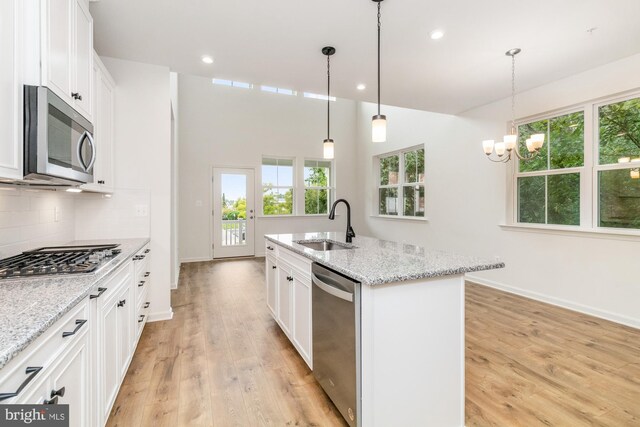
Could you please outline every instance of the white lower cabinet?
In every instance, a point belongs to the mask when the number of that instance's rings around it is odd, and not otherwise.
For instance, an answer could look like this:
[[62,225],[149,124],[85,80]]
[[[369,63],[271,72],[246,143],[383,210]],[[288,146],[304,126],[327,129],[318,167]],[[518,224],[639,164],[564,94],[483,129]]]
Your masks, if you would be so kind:
[[[146,322],[146,311],[149,305],[147,288],[139,292],[141,279],[146,279],[146,286],[150,275],[148,259],[149,250],[147,245],[136,254],[133,260],[125,263],[105,281],[98,284],[86,299],[73,308],[0,370],[0,404],[69,404],[71,427],[101,427],[105,425],[134,353],[139,337]],[[139,263],[146,258],[146,263]]]
[[[278,246],[277,251],[271,251],[267,253],[265,264],[265,275],[267,298],[267,305],[273,316],[293,345],[310,368],[312,368],[312,334],[311,329],[312,325],[311,298],[312,294],[311,277],[311,261],[284,248]],[[267,246],[275,247],[274,243],[268,242]]]
[[91,425],[90,410],[91,386],[89,366],[90,346],[90,335],[86,331],[61,359],[59,364],[52,370],[50,392],[45,398],[49,402],[59,404],[69,404],[69,415],[70,427],[82,427]]
[[276,261],[275,257],[267,256],[265,260],[266,278],[266,291],[267,305],[269,309],[274,317],[277,315],[277,268]]

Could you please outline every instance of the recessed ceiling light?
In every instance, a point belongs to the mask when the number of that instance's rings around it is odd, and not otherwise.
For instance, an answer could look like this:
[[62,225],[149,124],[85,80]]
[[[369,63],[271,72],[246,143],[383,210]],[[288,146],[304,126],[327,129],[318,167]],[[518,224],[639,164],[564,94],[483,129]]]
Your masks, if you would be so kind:
[[202,62],[206,64],[212,64],[214,61],[213,57],[212,57],[208,55],[203,55],[201,58]]
[[364,84],[358,84],[357,86],[357,90],[360,90],[361,91],[366,89],[366,85]]
[[441,30],[435,30],[430,33],[430,38],[434,40],[436,40],[440,39],[444,36],[444,32]]
[[70,188],[65,190],[67,191],[65,192],[76,193],[80,193],[84,190],[77,188]]

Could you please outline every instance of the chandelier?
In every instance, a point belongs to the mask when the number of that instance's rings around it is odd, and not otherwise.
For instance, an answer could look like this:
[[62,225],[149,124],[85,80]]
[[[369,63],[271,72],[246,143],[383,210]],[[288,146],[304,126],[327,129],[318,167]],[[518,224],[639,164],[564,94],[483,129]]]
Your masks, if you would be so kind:
[[[511,57],[512,61],[511,98],[511,117],[510,130],[509,134],[504,136],[502,142],[496,142],[493,140],[483,140],[483,150],[489,160],[496,162],[505,163],[512,159],[513,156],[523,161],[529,161],[536,157],[539,153],[544,143],[545,138],[545,134],[534,134],[526,140],[526,146],[528,153],[521,154],[517,146],[518,136],[515,124],[515,56],[522,51],[518,48],[514,48],[506,52],[505,55]],[[494,152],[497,158],[491,157]]]

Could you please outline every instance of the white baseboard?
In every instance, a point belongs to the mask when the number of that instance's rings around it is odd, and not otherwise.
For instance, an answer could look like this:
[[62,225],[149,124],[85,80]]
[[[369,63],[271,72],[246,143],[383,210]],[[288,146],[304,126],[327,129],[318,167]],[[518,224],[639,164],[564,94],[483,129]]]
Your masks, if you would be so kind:
[[153,313],[149,314],[148,318],[148,322],[152,322],[170,320],[173,318],[173,313],[172,308],[168,308],[170,309],[164,312]]
[[501,290],[560,307],[585,314],[628,326],[633,328],[640,329],[640,319],[625,316],[588,306],[576,303],[562,299],[531,291],[525,290],[507,285],[491,280],[482,278],[472,274],[467,274],[465,277],[468,281]]
[[194,258],[187,258],[180,260],[180,263],[185,263],[202,262],[211,261],[212,259],[208,257],[196,257]]

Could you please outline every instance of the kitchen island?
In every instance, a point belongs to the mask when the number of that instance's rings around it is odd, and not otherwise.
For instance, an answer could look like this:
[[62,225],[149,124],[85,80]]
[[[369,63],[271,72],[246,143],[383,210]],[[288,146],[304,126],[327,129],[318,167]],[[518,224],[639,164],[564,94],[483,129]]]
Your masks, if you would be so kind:
[[[349,355],[334,351],[335,364],[355,364],[356,408],[344,404],[340,374],[321,383],[349,424],[355,426],[464,426],[464,273],[505,267],[502,262],[426,249],[419,246],[359,236],[347,244],[343,233],[313,233],[265,235],[266,261],[267,303],[276,320],[312,370],[318,351],[326,351],[327,345],[314,342],[314,336],[320,336],[317,313],[311,313],[315,297],[321,292],[322,282],[311,270],[313,262],[357,283],[353,298],[355,306],[355,356],[352,363]],[[342,328],[354,326],[338,322],[335,327],[337,337]]]

